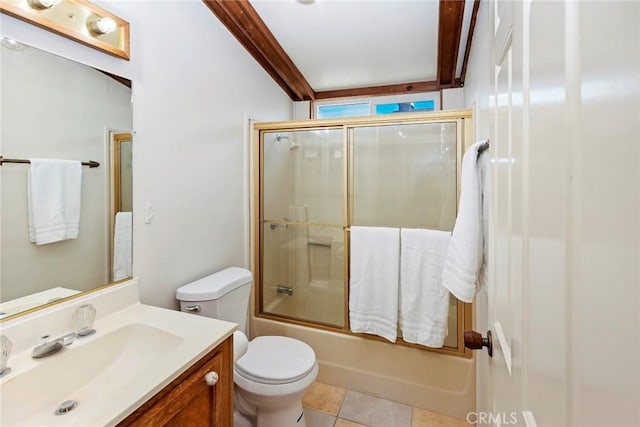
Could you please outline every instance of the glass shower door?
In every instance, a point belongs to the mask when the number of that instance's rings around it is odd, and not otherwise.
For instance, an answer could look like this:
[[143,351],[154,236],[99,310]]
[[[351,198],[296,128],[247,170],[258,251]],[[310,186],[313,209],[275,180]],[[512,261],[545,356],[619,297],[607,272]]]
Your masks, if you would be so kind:
[[352,215],[351,225],[423,228],[446,231],[452,231],[456,216],[456,178],[457,126],[455,122],[437,123],[405,124],[354,128],[352,137],[353,151],[353,176],[351,185]]
[[262,216],[261,261],[262,283],[260,299],[262,312],[292,319],[342,327],[345,321],[344,310],[345,289],[344,284],[344,239],[345,213],[343,208],[344,188],[344,141],[342,128],[270,133],[265,133],[262,142]]
[[[361,127],[354,127],[351,140],[353,156],[353,167],[350,196],[351,204],[351,226],[375,226],[411,228],[451,231],[455,222],[457,199],[457,164],[458,124],[453,122],[405,124]],[[457,333],[458,309],[457,300],[451,296],[449,307],[448,331],[444,346],[457,347]]]
[[[310,121],[306,123],[271,123],[258,127],[259,169],[257,263],[258,269],[257,316],[349,333],[349,239],[352,226],[415,228],[451,232],[455,222],[459,188],[458,175],[464,139],[470,137],[470,126],[459,116],[443,117],[435,117],[361,118],[352,122],[326,121]],[[440,351],[447,354],[466,355],[462,338],[462,329],[470,326],[471,309],[451,296],[449,300],[448,334]],[[422,346],[399,340],[401,345]]]

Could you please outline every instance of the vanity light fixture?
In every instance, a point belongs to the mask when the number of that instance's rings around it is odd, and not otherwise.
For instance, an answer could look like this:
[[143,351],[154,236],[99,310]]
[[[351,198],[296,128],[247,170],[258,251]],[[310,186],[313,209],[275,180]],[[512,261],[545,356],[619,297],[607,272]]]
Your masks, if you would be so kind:
[[0,12],[17,18],[106,53],[127,60],[130,56],[129,23],[118,16],[92,3],[88,0],[0,0]]
[[95,33],[100,35],[114,33],[117,29],[117,24],[113,18],[107,17],[103,17],[93,21],[88,24],[89,29]]
[[53,7],[58,5],[61,1],[62,0],[29,0],[29,4],[32,8],[39,9],[49,9]]

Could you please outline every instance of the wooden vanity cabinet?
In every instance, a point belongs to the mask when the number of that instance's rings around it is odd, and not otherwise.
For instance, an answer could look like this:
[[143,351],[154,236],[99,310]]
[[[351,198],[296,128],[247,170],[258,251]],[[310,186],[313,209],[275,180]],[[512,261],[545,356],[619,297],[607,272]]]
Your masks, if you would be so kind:
[[[233,427],[233,345],[231,336],[224,341],[185,372],[121,422],[118,426],[167,426],[202,427],[208,426],[223,427]],[[211,387],[208,383],[216,383]]]

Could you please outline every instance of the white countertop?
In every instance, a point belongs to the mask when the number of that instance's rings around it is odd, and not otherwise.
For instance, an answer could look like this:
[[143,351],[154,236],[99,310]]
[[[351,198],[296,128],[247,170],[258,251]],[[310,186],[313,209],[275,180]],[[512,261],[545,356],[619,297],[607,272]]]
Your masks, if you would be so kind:
[[[97,334],[76,341],[56,354],[42,359],[32,359],[30,347],[10,357],[10,365],[13,370],[7,377],[0,380],[0,399],[2,403],[0,425],[43,426],[93,426],[114,425],[121,421],[231,335],[237,328],[236,324],[166,309],[135,303],[97,319],[94,325]],[[78,408],[62,416],[53,414],[58,405],[67,399],[78,400]]]

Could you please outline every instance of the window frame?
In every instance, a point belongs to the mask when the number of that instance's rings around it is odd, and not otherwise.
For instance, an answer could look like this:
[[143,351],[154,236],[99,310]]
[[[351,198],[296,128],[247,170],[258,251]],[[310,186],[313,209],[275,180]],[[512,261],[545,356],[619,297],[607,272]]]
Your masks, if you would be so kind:
[[[369,116],[376,116],[375,110],[377,104],[401,103],[427,101],[434,101],[434,108],[433,112],[441,111],[440,92],[423,92],[421,93],[414,93],[398,95],[379,96],[375,97],[347,98],[338,98],[329,100],[311,101],[311,119],[318,119],[318,110],[320,106],[345,105],[363,103],[369,102]],[[349,119],[357,117],[367,117],[365,116],[346,116],[335,119]]]

